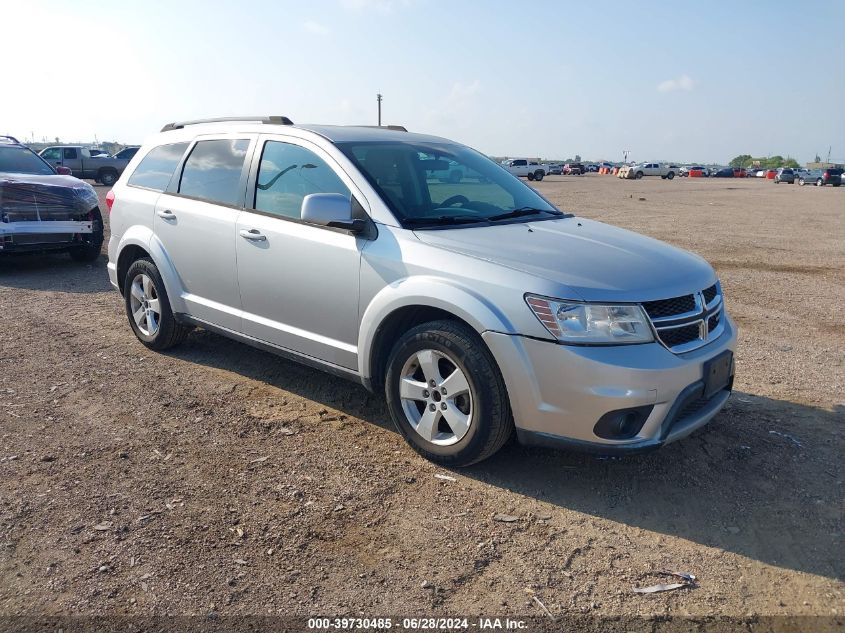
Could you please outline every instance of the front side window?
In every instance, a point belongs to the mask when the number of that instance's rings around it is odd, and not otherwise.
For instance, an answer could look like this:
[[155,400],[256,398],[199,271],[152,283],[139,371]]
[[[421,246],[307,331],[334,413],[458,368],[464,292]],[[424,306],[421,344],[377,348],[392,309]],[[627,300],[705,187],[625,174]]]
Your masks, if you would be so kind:
[[267,141],[263,150],[257,178],[254,203],[254,209],[290,218],[300,219],[302,202],[306,195],[318,193],[337,193],[350,197],[350,191],[330,166],[313,152],[300,146],[282,142]]
[[223,204],[238,205],[241,199],[239,185],[249,143],[248,139],[220,139],[214,140],[199,141],[195,146],[184,166],[179,188],[181,194]]
[[523,217],[532,220],[560,217],[561,213],[535,191],[485,156],[467,147],[449,143],[376,142],[346,142],[336,144],[359,169],[401,222],[406,226],[474,224],[507,221]]
[[159,146],[150,151],[139,164],[128,180],[129,185],[147,188],[161,192],[167,188],[173,174],[188,146],[188,143],[176,143]]
[[41,156],[46,160],[61,160],[61,148],[48,148],[41,153]]

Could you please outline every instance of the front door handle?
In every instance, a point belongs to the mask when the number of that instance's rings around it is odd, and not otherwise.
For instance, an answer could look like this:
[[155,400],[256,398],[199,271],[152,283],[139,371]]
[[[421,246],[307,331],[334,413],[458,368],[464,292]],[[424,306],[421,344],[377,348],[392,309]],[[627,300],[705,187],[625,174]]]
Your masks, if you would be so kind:
[[157,215],[161,218],[167,220],[176,220],[176,215],[170,210],[161,210],[157,211]]
[[241,229],[239,232],[240,236],[248,240],[253,241],[266,241],[266,236],[262,234],[259,230],[255,229]]

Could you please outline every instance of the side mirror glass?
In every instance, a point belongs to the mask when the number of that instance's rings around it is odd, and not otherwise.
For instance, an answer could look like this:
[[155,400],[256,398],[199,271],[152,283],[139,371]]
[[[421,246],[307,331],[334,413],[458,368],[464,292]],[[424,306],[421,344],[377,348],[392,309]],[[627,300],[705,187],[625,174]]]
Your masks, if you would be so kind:
[[349,197],[335,193],[319,193],[306,195],[303,200],[301,212],[301,219],[305,222],[317,225],[347,230],[356,233],[362,232],[366,226],[366,222],[362,219],[353,217],[352,201]]

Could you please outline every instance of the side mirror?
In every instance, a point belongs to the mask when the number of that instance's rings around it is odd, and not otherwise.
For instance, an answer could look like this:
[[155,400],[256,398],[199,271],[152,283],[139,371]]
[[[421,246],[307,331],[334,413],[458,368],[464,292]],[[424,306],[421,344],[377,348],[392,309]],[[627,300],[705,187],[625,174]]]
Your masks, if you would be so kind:
[[343,229],[355,233],[361,233],[366,227],[365,219],[353,218],[352,202],[350,198],[341,194],[333,193],[318,193],[305,196],[302,203],[301,218],[304,222],[327,227]]
[[69,168],[61,165],[57,165],[56,167],[56,171],[58,175],[72,175],[72,170]]

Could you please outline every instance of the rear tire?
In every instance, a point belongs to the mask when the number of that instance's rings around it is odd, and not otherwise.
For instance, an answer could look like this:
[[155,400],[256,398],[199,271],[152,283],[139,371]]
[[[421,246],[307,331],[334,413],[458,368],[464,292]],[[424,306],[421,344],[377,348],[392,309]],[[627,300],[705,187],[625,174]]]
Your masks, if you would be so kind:
[[70,256],[74,261],[86,263],[94,261],[100,256],[104,237],[104,233],[102,217],[98,209],[95,209],[92,214],[92,234],[83,234],[83,240],[81,245],[72,247],[69,252]]
[[184,341],[191,329],[177,322],[172,312],[167,292],[160,274],[154,262],[146,257],[132,263],[127,272],[123,288],[127,318],[136,336],[144,345],[153,350],[160,351],[173,347]]
[[534,175],[533,173],[529,173],[527,174],[527,178],[529,181],[533,181],[534,179]]
[[98,174],[98,178],[99,182],[106,186],[113,186],[118,179],[118,174],[113,170],[103,170]]
[[386,399],[394,424],[413,449],[428,460],[448,466],[467,466],[490,457],[506,443],[512,432],[513,422],[507,393],[503,379],[494,358],[476,332],[464,324],[445,319],[422,324],[408,331],[395,345],[389,356],[385,384]]
[[804,186],[805,184],[805,180],[802,178],[801,177],[798,181],[798,183],[800,186]]
[[820,178],[816,180],[816,186],[820,187],[824,184],[821,178]]

